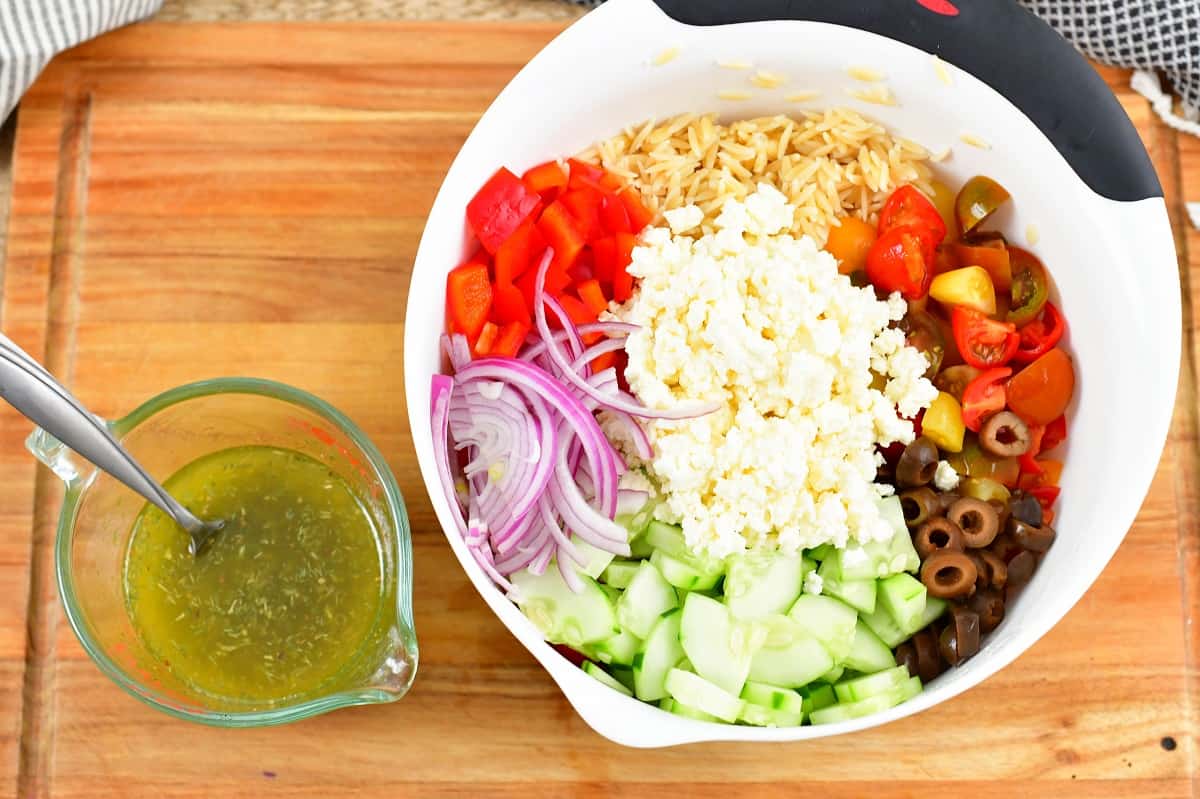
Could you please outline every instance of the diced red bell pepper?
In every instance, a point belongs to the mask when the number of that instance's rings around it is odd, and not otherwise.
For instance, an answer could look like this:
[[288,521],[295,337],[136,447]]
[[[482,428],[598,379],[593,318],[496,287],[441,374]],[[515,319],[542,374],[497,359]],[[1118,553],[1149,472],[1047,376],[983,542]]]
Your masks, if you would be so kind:
[[579,254],[567,272],[573,284],[577,284],[585,282],[594,278],[594,256],[590,248],[585,248]]
[[590,367],[593,373],[598,373],[608,368],[616,366],[617,360],[617,352],[605,352],[595,357],[590,363]]
[[530,326],[521,322],[511,322],[503,327],[496,338],[489,354],[493,356],[515,357],[523,345],[530,330]]
[[520,225],[500,246],[495,255],[495,279],[498,284],[511,284],[530,267],[537,265],[546,247],[546,243],[538,229],[534,219],[529,219]]
[[654,221],[654,214],[643,203],[637,190],[630,188],[626,188],[620,191],[618,195],[624,205],[631,224],[632,232],[637,233]]
[[492,312],[491,319],[501,325],[517,322],[530,326],[532,322],[531,311],[520,289],[510,284],[498,283],[493,286]]
[[1025,489],[1025,492],[1037,499],[1045,511],[1050,511],[1062,490],[1058,486],[1050,485],[1040,485]]
[[570,188],[590,187],[598,190],[602,193],[614,193],[621,190],[625,186],[620,178],[608,172],[601,167],[572,158],[567,160],[570,172],[569,183]]
[[465,334],[470,341],[474,341],[480,334],[489,316],[492,300],[492,288],[486,263],[479,261],[470,261],[452,270],[447,277],[446,300],[446,310],[450,331]]
[[579,252],[586,245],[586,240],[577,222],[562,201],[557,200],[545,209],[537,223],[538,229],[549,246],[554,252],[554,262],[564,271],[573,263]]
[[500,246],[526,218],[534,214],[541,204],[540,196],[527,188],[520,178],[507,169],[502,167],[487,181],[467,206],[467,220],[472,230],[489,253],[496,253]]
[[602,235],[604,231],[601,219],[601,208],[605,198],[598,190],[589,187],[571,188],[563,194],[557,200],[565,205],[578,224],[579,229],[585,240],[589,241]]
[[1065,416],[1060,416],[1046,426],[1042,441],[1042,451],[1048,451],[1053,449],[1067,439],[1067,428]]
[[474,357],[484,357],[492,353],[493,347],[499,333],[499,328],[493,323],[489,321],[484,324],[477,339],[472,343],[472,350]]
[[[565,294],[557,299],[573,323],[578,326],[597,321],[598,314],[592,313],[588,307],[581,301],[572,296]],[[590,345],[603,338],[603,334],[594,332],[582,336],[584,343]]]
[[620,198],[612,194],[604,195],[600,211],[601,225],[608,234],[627,233],[633,232],[632,226],[628,212]]
[[567,173],[558,161],[549,161],[531,168],[524,173],[522,180],[530,190],[538,193],[542,198],[548,202],[553,200],[561,190],[566,188],[568,181]]
[[1041,452],[1044,435],[1046,429],[1043,425],[1028,424],[1030,439],[1030,445],[1027,451],[1018,457],[1021,474],[1040,475],[1043,470],[1041,464],[1036,460],[1036,456]]
[[618,267],[618,249],[616,237],[610,236],[594,240],[590,245],[593,255],[593,270],[594,276],[603,285],[611,289],[614,275]]
[[[558,297],[570,284],[571,280],[565,269],[552,262],[547,272],[545,287],[545,291],[548,295]],[[537,269],[529,269],[517,280],[516,285],[531,313],[534,314],[535,302],[535,288]],[[553,324],[553,314],[550,314],[551,321]]]
[[633,277],[627,272],[627,267],[631,262],[632,249],[636,246],[636,237],[632,234],[619,234],[615,236],[617,247],[617,258],[615,270],[613,274],[613,300],[619,303],[624,303],[632,296],[633,284]]
[[575,287],[580,299],[591,313],[597,317],[607,309],[608,303],[598,280],[592,279],[580,283]]

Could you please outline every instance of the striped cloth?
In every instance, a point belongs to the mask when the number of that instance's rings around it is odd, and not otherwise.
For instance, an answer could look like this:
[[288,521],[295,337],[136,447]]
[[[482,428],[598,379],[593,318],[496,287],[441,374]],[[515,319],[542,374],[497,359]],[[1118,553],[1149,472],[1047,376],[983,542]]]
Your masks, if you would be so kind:
[[7,118],[26,89],[55,54],[98,35],[155,13],[162,4],[162,0],[0,0],[0,123]]

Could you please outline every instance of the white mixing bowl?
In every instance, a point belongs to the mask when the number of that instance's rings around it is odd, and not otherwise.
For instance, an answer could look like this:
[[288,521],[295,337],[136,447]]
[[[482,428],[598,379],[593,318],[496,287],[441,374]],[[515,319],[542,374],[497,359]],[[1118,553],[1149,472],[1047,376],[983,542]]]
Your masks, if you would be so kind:
[[[519,73],[485,113],[453,162],[432,208],[414,266],[405,327],[406,395],[420,469],[440,522],[461,565],[492,610],[553,677],[579,714],[600,734],[625,745],[651,747],[705,740],[785,741],[828,736],[880,725],[934,706],[988,678],[1029,648],[1070,610],[1102,571],[1134,520],[1156,468],[1173,410],[1180,350],[1180,301],[1175,252],[1167,214],[1146,155],[1118,104],[1084,61],[1040,23],[1008,3],[963,4],[960,17],[942,17],[922,7],[940,3],[875,0],[869,3],[787,2],[675,2],[691,18],[732,13],[759,20],[780,11],[886,30],[896,39],[829,22],[778,20],[698,27],[677,22],[650,0],[611,0],[557,37]],[[932,150],[954,148],[940,169],[950,186],[982,173],[1000,181],[1014,197],[995,222],[1013,240],[1024,243],[1030,225],[1040,233],[1035,250],[1051,270],[1066,319],[1078,377],[1056,525],[1059,536],[1034,578],[975,657],[931,682],[920,696],[886,712],[839,724],[773,729],[715,724],[678,717],[607,689],[564,659],[477,566],[457,533],[435,469],[430,422],[430,379],[443,368],[438,339],[444,329],[445,275],[466,256],[465,204],[500,164],[519,173],[533,164],[574,153],[634,122],[690,111],[714,111],[729,119],[831,106],[850,105]],[[787,85],[738,101],[719,100],[718,90],[749,87],[746,73],[720,68],[718,60],[742,60],[789,78]],[[851,65],[880,70],[899,102],[896,106],[867,105],[848,96]],[[949,86],[939,78],[930,53],[897,39],[938,50],[953,76]],[[784,98],[800,90],[820,91],[818,99],[798,105]],[[967,146],[959,138],[967,132],[990,143],[990,150]],[[677,47],[678,56],[660,67],[654,56]],[[1002,88],[1019,106],[974,75]],[[1006,24],[1023,38],[1006,40]]]

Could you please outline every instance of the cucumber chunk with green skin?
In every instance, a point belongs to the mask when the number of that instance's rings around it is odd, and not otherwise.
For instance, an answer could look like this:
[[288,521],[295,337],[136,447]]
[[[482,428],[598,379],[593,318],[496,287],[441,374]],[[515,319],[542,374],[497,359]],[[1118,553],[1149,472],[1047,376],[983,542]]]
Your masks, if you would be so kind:
[[741,691],[750,671],[751,661],[764,636],[756,634],[756,630],[733,619],[728,609],[718,601],[700,594],[691,593],[685,598],[682,614],[680,641],[685,653],[694,666],[696,673],[736,697]]
[[577,594],[566,585],[557,568],[550,567],[541,575],[535,575],[526,570],[515,573],[510,578],[515,588],[517,604],[525,615],[537,626],[547,641],[577,648],[609,638],[620,631],[612,601],[594,580],[580,575],[581,589]]
[[[865,614],[860,617],[860,621],[866,625],[888,648],[894,648],[904,641],[911,637],[912,633],[900,628],[887,610],[883,607],[882,603],[878,603],[875,611],[869,614]],[[927,607],[931,604],[927,601]]]
[[614,559],[615,555],[592,545],[573,535],[570,540],[583,561],[583,566],[576,566],[577,571],[593,579],[599,578],[608,566]]
[[840,680],[845,672],[845,667],[841,664],[837,665],[829,671],[819,677],[819,681],[831,684],[835,683]]
[[826,560],[817,571],[822,580],[822,594],[831,596],[844,602],[862,613],[871,613],[876,608],[877,586],[875,579],[857,580],[843,580],[838,572],[836,560]]
[[613,588],[622,590],[627,588],[640,566],[638,561],[616,560],[609,564],[604,570],[600,577],[603,583]]
[[721,723],[721,720],[714,716],[698,709],[690,707],[679,702],[670,697],[667,697],[660,701],[659,706],[663,710],[682,717],[711,722]]
[[920,558],[912,542],[912,536],[905,520],[902,504],[898,496],[894,495],[880,499],[878,504],[881,517],[889,523],[893,530],[893,535],[888,544],[887,550],[889,555],[888,566],[890,573],[909,572],[917,572],[920,567]]
[[833,686],[825,683],[815,683],[800,689],[803,699],[802,711],[808,717],[813,711],[834,705],[837,701]]
[[799,688],[813,681],[834,667],[834,661],[823,644],[805,631],[787,616],[774,616],[751,624],[761,625],[768,630],[765,642],[752,658],[748,679],[788,688]]
[[821,562],[834,556],[837,550],[832,543],[827,543],[806,551],[806,556],[816,561]]
[[896,666],[890,669],[873,674],[855,678],[837,683],[834,687],[838,700],[845,703],[856,702],[874,696],[882,694],[888,694],[910,679],[906,666]]
[[900,629],[907,632],[916,630],[925,608],[928,592],[924,584],[908,573],[899,573],[880,580],[878,586],[879,602],[893,618]]
[[945,600],[935,597],[927,597],[925,606],[920,616],[914,620],[913,628],[905,628],[906,638],[910,637],[942,616],[949,606]]
[[610,674],[630,691],[630,695],[633,695],[634,687],[634,677],[632,668],[628,666],[616,665],[614,664],[609,667]]
[[621,591],[618,589],[606,584],[600,583],[600,587],[614,604],[618,601],[621,595]]
[[849,653],[852,646],[858,614],[854,609],[837,599],[820,595],[806,595],[799,596],[787,615],[810,635],[814,637],[824,645],[835,663],[840,663]]
[[690,565],[667,554],[662,550],[655,550],[650,557],[650,562],[656,566],[669,584],[685,591],[705,591],[712,588],[721,578],[721,572],[709,573],[699,572]]
[[804,717],[802,712],[793,713],[761,706],[746,701],[739,717],[739,721],[755,726],[766,727],[787,727],[800,726],[803,722]]
[[591,677],[615,691],[627,696],[633,696],[633,693],[627,687],[617,680],[602,668],[591,661],[585,661],[582,666],[582,670]]
[[644,701],[656,701],[666,696],[665,682],[666,674],[686,656],[679,642],[681,612],[677,609],[667,613],[657,621],[638,654],[634,656],[632,664],[633,670],[635,696]]
[[679,704],[702,711],[727,722],[733,722],[737,720],[745,704],[742,700],[696,674],[678,669],[673,669],[668,672],[666,679],[666,688],[669,695]]
[[894,695],[897,700],[894,704],[898,705],[913,698],[922,692],[923,688],[921,681],[917,676],[912,676],[901,682],[894,691]]
[[640,638],[645,639],[662,614],[678,605],[678,600],[673,588],[663,577],[657,568],[649,562],[643,562],[616,604],[616,616],[621,626]]
[[801,715],[803,711],[803,697],[794,690],[770,684],[748,681],[743,688],[741,696],[747,703],[793,715]]
[[635,656],[642,646],[642,641],[628,630],[623,629],[616,635],[591,645],[589,649],[596,654],[596,659],[608,664],[631,665]]
[[894,704],[892,695],[878,695],[853,703],[840,703],[818,710],[814,710],[809,717],[811,723],[815,725],[840,722],[859,718],[889,709]]
[[731,613],[738,619],[749,620],[786,612],[801,594],[806,574],[815,564],[798,553],[789,555],[777,552],[749,552],[732,557],[727,565],[724,589],[724,600]]
[[708,575],[724,573],[724,562],[720,559],[694,553],[687,545],[681,527],[652,520],[647,526],[644,536],[647,542],[655,549],[690,566],[698,572]]
[[843,663],[846,668],[867,674],[873,673],[894,667],[896,663],[893,653],[860,618],[856,625],[855,636],[850,652]]
[[631,550],[630,557],[636,559],[648,559],[655,551],[653,545],[648,542],[643,534],[630,542],[630,548]]

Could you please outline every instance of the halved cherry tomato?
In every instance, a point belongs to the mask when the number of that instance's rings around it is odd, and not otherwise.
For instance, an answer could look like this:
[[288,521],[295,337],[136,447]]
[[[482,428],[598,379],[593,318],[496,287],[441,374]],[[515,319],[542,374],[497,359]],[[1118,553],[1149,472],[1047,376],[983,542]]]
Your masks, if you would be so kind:
[[1021,326],[1036,318],[1046,304],[1049,291],[1049,281],[1045,267],[1035,255],[1019,247],[1009,247],[1012,269],[1011,306],[1006,317],[1007,321]]
[[979,369],[966,364],[959,364],[945,368],[932,379],[938,389],[949,394],[961,402],[966,388],[981,373]]
[[1000,366],[1010,361],[1019,344],[1019,337],[1013,324],[991,319],[977,311],[957,306],[950,311],[955,342],[966,363],[979,369]]
[[931,201],[941,218],[946,230],[947,239],[943,243],[947,243],[957,237],[957,227],[954,214],[955,198],[955,192],[945,183],[935,180],[930,184],[933,191]]
[[856,217],[847,217],[840,220],[840,224],[830,229],[825,247],[839,262],[838,269],[841,274],[850,274],[865,268],[867,255],[877,237],[876,227]]
[[486,263],[478,261],[472,261],[455,268],[448,274],[446,286],[446,303],[447,315],[451,332],[463,333],[471,341],[476,339],[487,322],[492,302],[492,288]]
[[910,226],[902,226],[889,229],[878,238],[868,252],[866,266],[867,278],[878,290],[886,294],[898,291],[904,298],[912,300],[918,299],[927,293],[932,277],[931,267],[935,253],[933,241],[924,229]]
[[1004,381],[1011,376],[1012,370],[1009,366],[985,370],[964,389],[962,403],[964,424],[969,429],[978,433],[984,420],[991,415],[1004,409],[1006,402],[1006,392]]
[[1045,431],[1042,441],[1042,451],[1050,451],[1067,439],[1067,428],[1065,416],[1061,416],[1046,425]]
[[946,306],[961,306],[989,315],[994,314],[996,309],[996,292],[990,274],[980,266],[966,266],[937,275],[930,284],[929,293],[931,298]]
[[945,340],[940,326],[935,318],[925,311],[910,309],[897,326],[906,333],[906,344],[919,350],[926,358],[930,366],[924,375],[928,378],[932,378],[939,371],[945,352]]
[[965,236],[987,218],[1010,197],[1009,192],[997,182],[985,176],[976,176],[967,181],[958,194],[955,203],[955,213],[960,233]]
[[500,167],[468,203],[466,215],[469,225],[487,251],[494,254],[500,246],[526,218],[534,214],[541,204],[540,195],[530,190],[519,178],[506,168]]
[[1059,348],[1054,348],[1038,358],[1014,376],[1008,386],[1008,401],[1010,408],[1028,423],[1047,425],[1062,415],[1073,395],[1075,380],[1074,368],[1068,355]]
[[569,179],[566,172],[558,161],[549,161],[531,168],[522,175],[522,181],[530,190],[538,193],[547,202],[552,201],[560,190],[566,188]]
[[1031,362],[1047,352],[1057,344],[1066,331],[1066,323],[1064,318],[1052,303],[1047,302],[1038,318],[1032,320],[1019,329],[1020,345],[1014,356],[1015,361],[1023,363]]
[[946,234],[946,227],[937,209],[929,199],[912,185],[905,185],[894,191],[882,207],[879,216],[878,230],[881,235],[894,228],[908,226],[928,230],[934,247],[941,244]]
[[959,242],[952,245],[953,256],[959,267],[980,266],[988,272],[997,290],[1008,291],[1012,284],[1012,271],[1009,251],[1001,239],[994,239],[983,242]]

